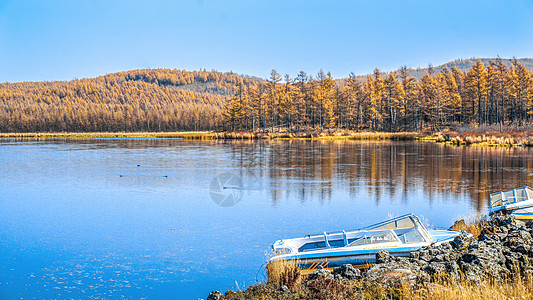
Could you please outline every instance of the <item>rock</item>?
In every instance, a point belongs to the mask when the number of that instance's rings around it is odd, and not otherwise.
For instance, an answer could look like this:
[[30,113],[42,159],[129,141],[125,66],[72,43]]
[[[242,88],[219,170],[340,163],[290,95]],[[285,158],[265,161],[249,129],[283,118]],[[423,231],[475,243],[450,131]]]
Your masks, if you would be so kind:
[[431,261],[432,258],[430,254],[429,250],[421,249],[423,250],[417,251],[419,255],[417,255],[420,260],[427,262]]
[[338,274],[341,278],[345,278],[349,280],[357,279],[361,277],[361,273],[359,269],[355,268],[350,264],[346,264],[339,267],[335,268],[333,272],[337,279]]
[[391,256],[389,252],[385,250],[381,250],[377,252],[375,256],[376,262],[377,263],[386,263],[391,261]]
[[461,219],[454,222],[454,224],[448,229],[462,230],[466,230],[467,228],[467,226],[464,220],[465,219]]
[[518,252],[523,254],[527,254],[531,250],[531,246],[533,239],[530,233],[524,230],[518,231],[513,231],[508,234],[505,240],[504,245],[510,248],[514,252]]
[[443,263],[437,262],[432,262],[423,270],[426,272],[430,275],[433,276],[438,276],[438,275],[442,276],[442,274],[446,274],[446,267]]
[[465,234],[458,235],[460,236],[455,237],[452,243],[452,246],[456,249],[462,250],[466,248],[470,243],[472,239],[472,238]]
[[459,265],[458,265],[456,261],[452,261],[445,264],[446,271],[447,271],[451,278],[456,279],[458,279],[460,275],[459,271],[460,271]]
[[222,298],[222,296],[221,292],[217,291],[213,291],[208,295],[207,300],[218,300]]
[[502,227],[509,227],[516,226],[516,222],[514,216],[510,215],[493,215],[491,219],[491,224],[492,222],[495,226]]
[[381,266],[376,268],[372,267],[367,271],[365,275],[367,281],[377,282],[386,287],[395,286],[399,285],[403,282],[414,284],[417,277],[411,269],[407,268],[400,268],[402,267],[395,268],[392,266],[385,267]]
[[319,270],[315,270],[309,277],[309,279],[310,281],[320,279],[334,279],[334,275],[327,269],[317,269]]

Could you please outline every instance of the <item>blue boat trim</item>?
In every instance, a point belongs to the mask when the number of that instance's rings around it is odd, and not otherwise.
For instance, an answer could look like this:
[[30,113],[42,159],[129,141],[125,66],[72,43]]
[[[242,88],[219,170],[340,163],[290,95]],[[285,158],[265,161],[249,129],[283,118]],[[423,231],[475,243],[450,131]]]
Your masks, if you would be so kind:
[[375,263],[376,253],[382,250],[386,250],[395,257],[406,257],[412,252],[434,243],[438,244],[452,240],[462,232],[451,230],[427,230],[417,217],[412,214],[408,214],[388,220],[366,227],[360,230],[340,231],[310,235],[300,238],[278,240],[272,246],[275,255],[269,261],[273,262],[279,260],[296,262],[302,270],[312,270],[317,267],[330,268],[349,263],[362,268],[367,267]]

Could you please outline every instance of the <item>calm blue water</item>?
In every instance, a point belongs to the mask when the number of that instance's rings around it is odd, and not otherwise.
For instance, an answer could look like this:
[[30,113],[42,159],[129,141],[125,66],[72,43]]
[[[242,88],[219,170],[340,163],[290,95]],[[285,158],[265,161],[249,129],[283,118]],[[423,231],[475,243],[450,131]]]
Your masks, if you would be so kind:
[[397,215],[412,212],[423,217],[430,225],[447,228],[459,216],[486,211],[488,193],[533,183],[533,149],[496,149],[443,146],[431,143],[401,142],[328,142],[294,141],[272,142],[195,142],[165,139],[0,139],[0,299],[101,299],[105,298],[148,299],[204,299],[211,290],[241,289],[265,279],[264,264],[270,244],[278,239],[331,230],[356,228]]

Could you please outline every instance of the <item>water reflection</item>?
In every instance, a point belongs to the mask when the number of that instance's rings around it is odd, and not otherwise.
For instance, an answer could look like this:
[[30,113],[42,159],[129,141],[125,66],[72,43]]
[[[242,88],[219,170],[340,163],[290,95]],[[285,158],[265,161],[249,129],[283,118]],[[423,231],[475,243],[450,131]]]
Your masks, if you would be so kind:
[[[53,147],[58,151],[95,150],[107,149],[120,151],[124,149],[139,150],[153,148],[156,156],[168,166],[177,164],[172,155],[186,147],[188,156],[180,158],[186,166],[195,166],[201,160],[215,161],[236,169],[243,180],[245,189],[267,189],[274,206],[283,198],[295,198],[302,203],[314,198],[323,203],[331,202],[332,190],[336,187],[347,189],[354,195],[363,188],[379,205],[385,195],[393,197],[400,194],[402,201],[408,202],[407,191],[420,188],[431,202],[435,193],[462,195],[469,198],[476,210],[481,211],[487,208],[489,194],[493,192],[533,184],[533,149],[520,147],[462,147],[424,142],[362,141],[309,141],[305,140],[243,141],[186,141],[181,139],[79,138],[2,138],[0,142],[2,146],[26,144],[44,147]],[[156,176],[168,176],[162,173]]]
[[331,200],[332,189],[338,185],[348,189],[355,194],[358,189],[366,188],[377,204],[384,200],[382,195],[403,195],[402,200],[408,202],[407,191],[411,189],[422,189],[431,202],[436,192],[448,194],[463,195],[470,198],[476,210],[481,211],[487,208],[489,194],[493,192],[533,183],[533,150],[529,148],[488,147],[462,147],[422,142],[396,142],[384,141],[376,142],[354,141],[296,141],[241,142],[225,143],[232,148],[232,160],[242,168],[241,176],[270,188],[272,201],[275,205],[282,198],[297,198],[301,203],[313,198],[325,203]]

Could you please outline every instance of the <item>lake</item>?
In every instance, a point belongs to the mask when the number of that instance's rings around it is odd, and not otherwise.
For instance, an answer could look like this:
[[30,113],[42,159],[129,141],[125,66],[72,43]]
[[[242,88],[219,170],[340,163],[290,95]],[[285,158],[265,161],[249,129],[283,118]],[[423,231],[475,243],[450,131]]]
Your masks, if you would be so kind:
[[15,139],[3,138],[0,143],[0,299],[91,299],[114,298],[139,299],[205,299],[211,290],[243,289],[266,278],[264,267],[270,245],[277,239],[303,236],[309,233],[358,228],[392,217],[414,212],[429,225],[447,229],[458,217],[487,212],[489,193],[533,184],[533,148],[500,148],[460,147],[424,142],[361,141],[216,141],[200,142],[172,139],[79,139],[75,138]]

